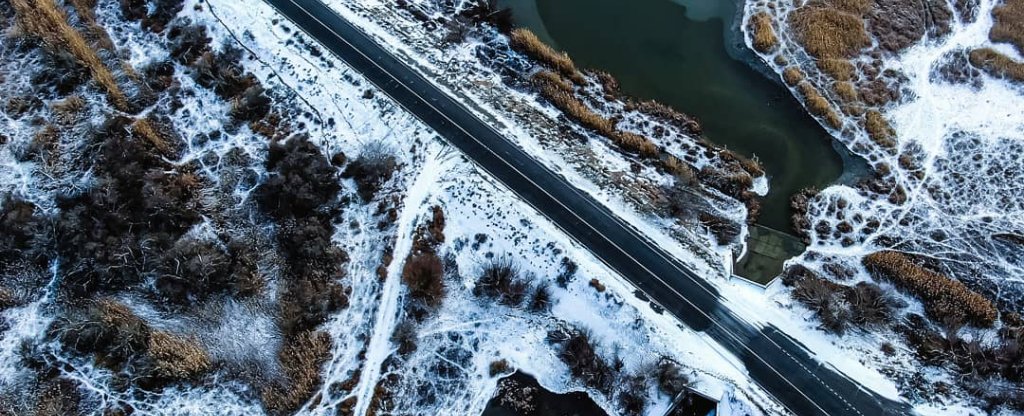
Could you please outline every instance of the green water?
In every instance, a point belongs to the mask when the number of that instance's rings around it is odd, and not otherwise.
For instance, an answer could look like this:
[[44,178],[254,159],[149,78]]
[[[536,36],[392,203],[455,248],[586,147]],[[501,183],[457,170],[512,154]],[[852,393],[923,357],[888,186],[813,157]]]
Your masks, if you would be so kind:
[[745,155],[759,157],[768,172],[771,190],[765,200],[759,223],[783,231],[790,231],[789,197],[801,189],[812,186],[821,188],[836,181],[843,172],[843,160],[833,147],[833,140],[804,110],[788,91],[751,67],[753,56],[742,48],[740,35],[733,27],[737,12],[734,0],[501,0],[501,6],[512,8],[517,24],[534,30],[542,39],[570,54],[579,66],[604,70],[618,78],[624,93],[643,99],[655,99],[699,119],[708,139]]

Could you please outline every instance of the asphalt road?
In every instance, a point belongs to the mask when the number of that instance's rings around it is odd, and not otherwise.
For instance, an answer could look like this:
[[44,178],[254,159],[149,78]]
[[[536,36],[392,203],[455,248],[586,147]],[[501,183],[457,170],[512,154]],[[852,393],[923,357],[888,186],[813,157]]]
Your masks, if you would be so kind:
[[542,165],[411,68],[385,50],[372,39],[336,14],[318,0],[265,0],[426,124],[430,126],[477,165],[547,217],[609,266],[624,276],[651,299],[692,329],[704,332],[741,360],[752,378],[796,415],[857,415],[908,414],[908,405],[879,397],[841,374],[817,362],[806,348],[773,327],[756,327],[743,320],[721,304],[721,297],[714,288],[603,206]]

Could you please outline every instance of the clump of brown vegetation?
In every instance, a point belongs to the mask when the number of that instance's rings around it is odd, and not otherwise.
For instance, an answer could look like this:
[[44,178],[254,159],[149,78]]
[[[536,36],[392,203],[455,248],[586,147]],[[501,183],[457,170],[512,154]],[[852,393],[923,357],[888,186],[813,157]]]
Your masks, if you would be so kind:
[[783,71],[783,79],[787,84],[791,86],[795,86],[801,83],[805,78],[803,73],[798,66],[788,66]]
[[865,128],[871,140],[884,149],[895,149],[896,145],[895,137],[896,135],[895,131],[881,113],[876,110],[868,110],[865,115]]
[[982,327],[987,327],[993,325],[998,313],[992,303],[981,295],[967,288],[963,283],[928,269],[914,262],[912,257],[896,251],[880,251],[864,257],[863,263],[874,277],[893,282],[897,286],[921,299],[929,315],[938,321],[963,322]]
[[290,338],[278,353],[278,359],[284,371],[284,375],[286,379],[274,385],[264,387],[261,392],[261,397],[265,406],[271,414],[278,415],[290,414],[309,399],[321,382],[321,367],[326,362],[330,355],[331,342],[330,335],[322,331],[304,331]]
[[842,126],[842,120],[826,99],[810,82],[803,81],[798,84],[798,88],[805,100],[805,104],[810,112],[815,115],[822,118],[830,127],[838,129]]
[[89,69],[94,79],[106,92],[115,106],[122,111],[129,111],[128,99],[119,87],[113,74],[104,64],[94,49],[88,44],[83,36],[69,24],[68,18],[64,11],[52,0],[40,0],[36,1],[20,0],[12,0],[12,4],[17,13],[18,23],[26,32],[38,37],[52,49],[70,53],[83,65]]
[[424,302],[428,306],[435,308],[440,305],[444,297],[445,290],[443,278],[443,265],[441,260],[434,252],[423,252],[421,253],[412,253],[405,261],[402,273],[402,280],[409,289],[411,298]]
[[576,96],[571,89],[565,88],[565,82],[550,72],[549,75],[544,75],[534,78],[534,82],[538,84],[541,94],[569,118],[586,128],[608,138],[624,151],[638,154],[643,157],[656,157],[659,153],[657,146],[648,138],[635,133],[618,130],[615,122],[596,113]]
[[153,362],[152,372],[155,377],[177,380],[187,380],[192,379],[208,371],[211,367],[211,361],[208,352],[197,344],[196,340],[176,335],[163,331],[153,331],[149,337],[148,352]]
[[754,48],[758,51],[764,53],[768,53],[775,49],[778,45],[778,39],[772,26],[771,18],[767,12],[761,11],[751,16],[748,29],[752,35]]
[[864,23],[861,17],[848,11],[812,2],[793,11],[788,18],[788,23],[799,42],[809,54],[817,58],[854,58],[860,50],[871,45],[871,41],[865,29]]
[[994,8],[992,14],[994,19],[994,23],[989,35],[991,40],[998,42],[1009,42],[1013,44],[1020,54],[1024,54],[1024,0],[1004,0],[1002,4]]
[[850,102],[856,101],[858,97],[856,90],[852,83],[848,82],[837,82],[833,84],[833,88],[837,95],[845,101]]
[[824,58],[815,61],[816,66],[823,72],[837,81],[850,81],[855,76],[855,67],[849,60],[837,58]]
[[1024,63],[1014,61],[1013,59],[990,48],[980,48],[969,51],[969,61],[971,65],[984,71],[992,76],[1004,78],[1013,81],[1024,83]]
[[534,33],[527,29],[523,28],[515,28],[509,35],[512,46],[522,51],[533,58],[556,70],[563,76],[580,85],[586,84],[586,80],[582,73],[578,70],[569,56],[563,52],[558,52],[540,40]]

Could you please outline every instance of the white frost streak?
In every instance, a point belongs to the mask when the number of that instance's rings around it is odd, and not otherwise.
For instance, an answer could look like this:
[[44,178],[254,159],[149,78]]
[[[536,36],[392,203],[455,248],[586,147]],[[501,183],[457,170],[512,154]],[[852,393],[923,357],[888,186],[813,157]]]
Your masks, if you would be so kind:
[[381,366],[386,358],[393,353],[394,348],[390,339],[401,311],[399,299],[402,292],[401,274],[405,256],[411,249],[414,230],[417,225],[421,210],[438,181],[449,169],[451,159],[436,154],[428,155],[415,180],[408,189],[408,193],[402,204],[403,209],[398,221],[398,231],[394,249],[395,259],[388,267],[386,280],[380,296],[379,307],[359,382],[356,388],[357,406],[355,414],[360,415],[366,414],[381,372]]

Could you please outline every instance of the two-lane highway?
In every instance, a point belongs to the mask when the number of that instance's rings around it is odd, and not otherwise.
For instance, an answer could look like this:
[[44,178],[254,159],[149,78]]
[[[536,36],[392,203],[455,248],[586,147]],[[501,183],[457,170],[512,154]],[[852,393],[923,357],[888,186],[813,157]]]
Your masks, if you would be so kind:
[[396,102],[436,131],[471,160],[548,218],[610,267],[620,273],[648,296],[689,327],[704,332],[741,360],[752,378],[792,412],[799,415],[862,415],[903,414],[909,411],[905,404],[884,399],[863,388],[841,374],[821,364],[802,346],[776,329],[754,327],[723,306],[715,289],[605,207],[580,191],[538,162],[428,80],[317,0],[265,0],[391,97]]

